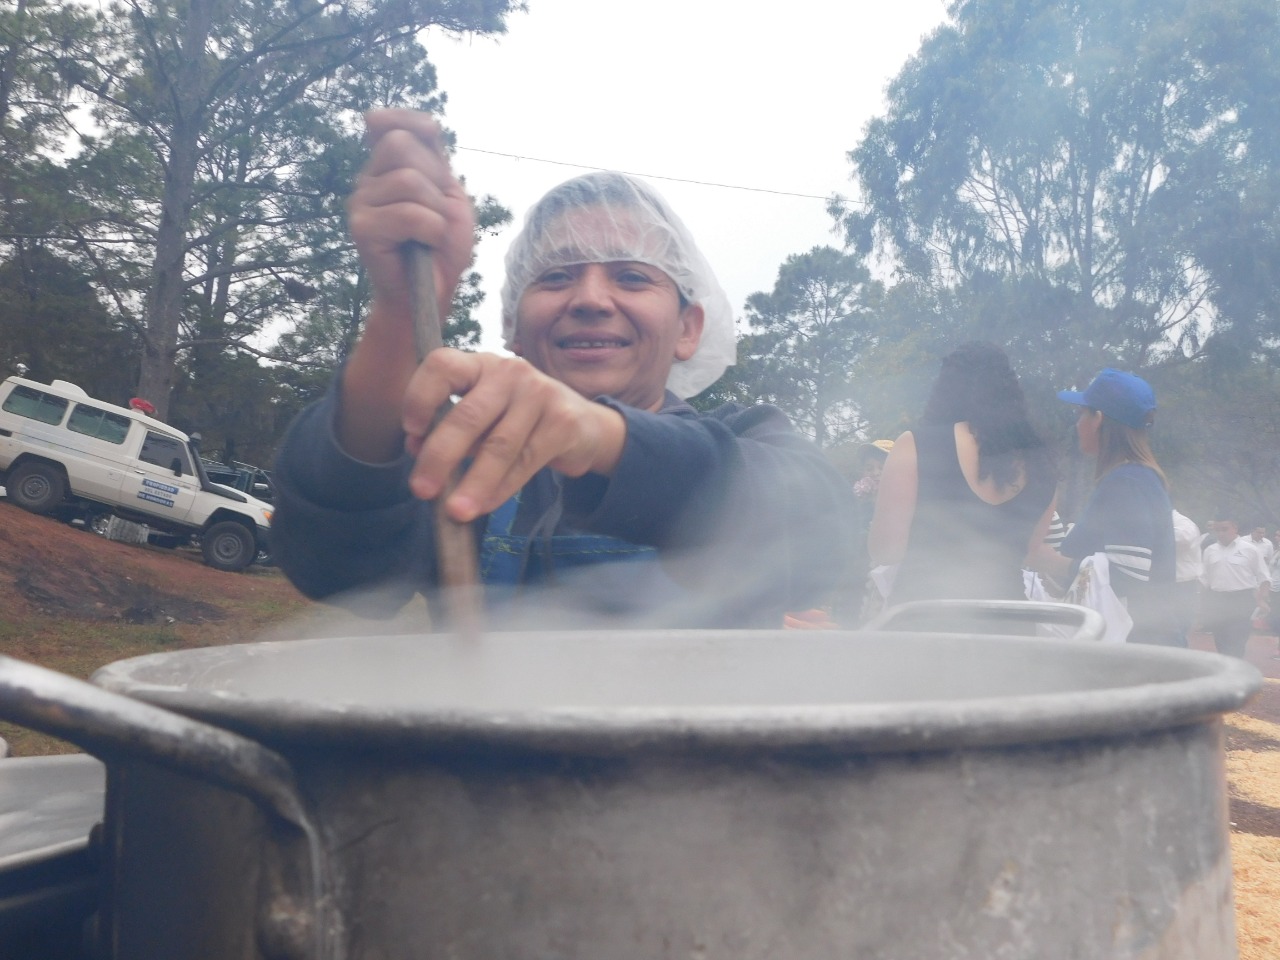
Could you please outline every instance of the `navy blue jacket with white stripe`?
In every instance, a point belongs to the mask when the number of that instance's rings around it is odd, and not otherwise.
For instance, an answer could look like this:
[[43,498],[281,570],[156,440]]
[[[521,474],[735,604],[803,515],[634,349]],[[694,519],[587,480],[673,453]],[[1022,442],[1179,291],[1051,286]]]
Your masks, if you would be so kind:
[[1170,596],[1175,582],[1175,552],[1171,503],[1163,483],[1155,470],[1140,464],[1124,463],[1106,472],[1099,480],[1079,519],[1060,546],[1061,553],[1073,560],[1072,578],[1081,560],[1102,551],[1109,559],[1111,585],[1118,596],[1125,599],[1135,627],[1131,638],[1159,641],[1178,634]]

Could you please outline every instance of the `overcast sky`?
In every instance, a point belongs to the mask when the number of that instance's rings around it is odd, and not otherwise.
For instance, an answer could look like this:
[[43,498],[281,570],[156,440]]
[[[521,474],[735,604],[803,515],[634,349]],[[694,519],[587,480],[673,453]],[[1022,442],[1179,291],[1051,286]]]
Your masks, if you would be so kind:
[[[529,206],[548,188],[589,168],[616,169],[647,176],[684,219],[714,268],[739,318],[747,295],[772,287],[785,256],[827,243],[839,245],[823,202],[831,193],[855,194],[846,153],[856,145],[867,120],[883,111],[884,87],[945,17],[944,0],[898,0],[886,7],[829,0],[795,0],[759,8],[772,15],[747,14],[748,5],[726,0],[528,0],[528,12],[510,17],[508,34],[498,39],[427,36],[428,51],[449,100],[444,119],[459,137],[455,166],[474,194],[491,193],[514,212],[518,225]],[[478,267],[485,276],[486,300],[480,310],[487,348],[497,347],[501,261],[515,226],[480,246]],[[744,191],[677,180],[756,188]]]

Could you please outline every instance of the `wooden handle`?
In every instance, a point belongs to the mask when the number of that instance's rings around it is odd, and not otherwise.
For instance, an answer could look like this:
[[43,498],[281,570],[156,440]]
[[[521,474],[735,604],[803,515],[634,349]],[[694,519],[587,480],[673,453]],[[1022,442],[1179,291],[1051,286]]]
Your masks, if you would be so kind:
[[[437,555],[445,610],[450,628],[461,634],[477,636],[482,628],[482,603],[475,538],[470,524],[457,522],[449,517],[442,506],[458,481],[454,475],[438,498],[434,512]],[[420,362],[427,354],[443,345],[431,250],[422,244],[412,242],[406,246],[406,261],[411,283],[415,347]],[[447,411],[443,407],[437,414],[436,423]]]

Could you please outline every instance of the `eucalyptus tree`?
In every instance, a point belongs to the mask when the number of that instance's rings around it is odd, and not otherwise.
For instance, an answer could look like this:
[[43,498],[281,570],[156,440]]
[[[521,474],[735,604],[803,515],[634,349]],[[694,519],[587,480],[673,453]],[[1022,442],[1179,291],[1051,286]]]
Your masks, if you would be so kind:
[[[360,0],[352,2],[197,0],[132,0],[114,3],[102,13],[95,42],[76,51],[77,86],[90,101],[102,132],[83,168],[101,216],[81,240],[100,267],[103,282],[123,275],[111,292],[117,308],[136,317],[142,353],[138,392],[151,398],[162,415],[167,411],[180,348],[189,340],[241,341],[269,319],[296,319],[298,298],[289,292],[326,265],[325,257],[305,247],[311,225],[332,239],[340,222],[340,203],[353,173],[348,153],[335,143],[355,138],[358,112],[375,104],[371,92],[393,90],[410,106],[439,107],[434,75],[418,37],[428,24],[456,31],[500,32],[516,0]],[[129,169],[124,195],[111,191],[108,170]],[[145,264],[142,276],[115,273],[110,266],[124,260]]]
[[[1260,252],[1240,223],[1261,211],[1265,189],[1274,188],[1274,127],[1277,93],[1270,53],[1280,36],[1274,0],[956,0],[948,23],[932,34],[889,86],[887,112],[870,123],[860,144],[849,155],[867,207],[841,214],[849,244],[864,254],[877,246],[896,260],[902,279],[933,291],[957,291],[966,308],[982,304],[993,330],[1020,330],[1024,347],[1060,380],[1093,373],[1100,358],[1137,369],[1198,352],[1229,310],[1231,278],[1240,278],[1239,259],[1214,255],[1248,246],[1274,265],[1274,214],[1266,212]],[[1275,316],[1275,289],[1252,285],[1235,296],[1250,301],[1235,313]],[[1207,242],[1206,225],[1220,227]]]
[[806,253],[789,256],[779,269],[773,291],[753,293],[746,301],[747,335],[739,339],[739,357],[735,383],[741,392],[781,407],[803,431],[824,447],[856,435],[865,423],[860,412],[857,373],[859,361],[875,341],[875,321],[883,290],[860,259],[829,247],[815,247]]
[[1225,4],[1197,4],[1198,19],[1188,39],[1192,56],[1203,66],[1204,130],[1170,177],[1187,196],[1194,259],[1206,271],[1215,312],[1214,330],[1205,347],[1213,366],[1223,373],[1238,369],[1256,359],[1272,365],[1280,360],[1280,62],[1274,54],[1280,43],[1280,6],[1272,0],[1234,0]]

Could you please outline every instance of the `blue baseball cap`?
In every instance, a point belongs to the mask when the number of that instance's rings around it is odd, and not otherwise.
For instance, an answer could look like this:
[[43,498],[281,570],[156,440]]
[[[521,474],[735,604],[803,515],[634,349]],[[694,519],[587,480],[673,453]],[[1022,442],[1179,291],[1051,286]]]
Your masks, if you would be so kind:
[[1155,393],[1148,383],[1136,375],[1107,367],[1101,371],[1084,391],[1059,391],[1058,397],[1067,403],[1099,410],[1105,415],[1133,429],[1144,429],[1150,425],[1151,414],[1156,410]]

